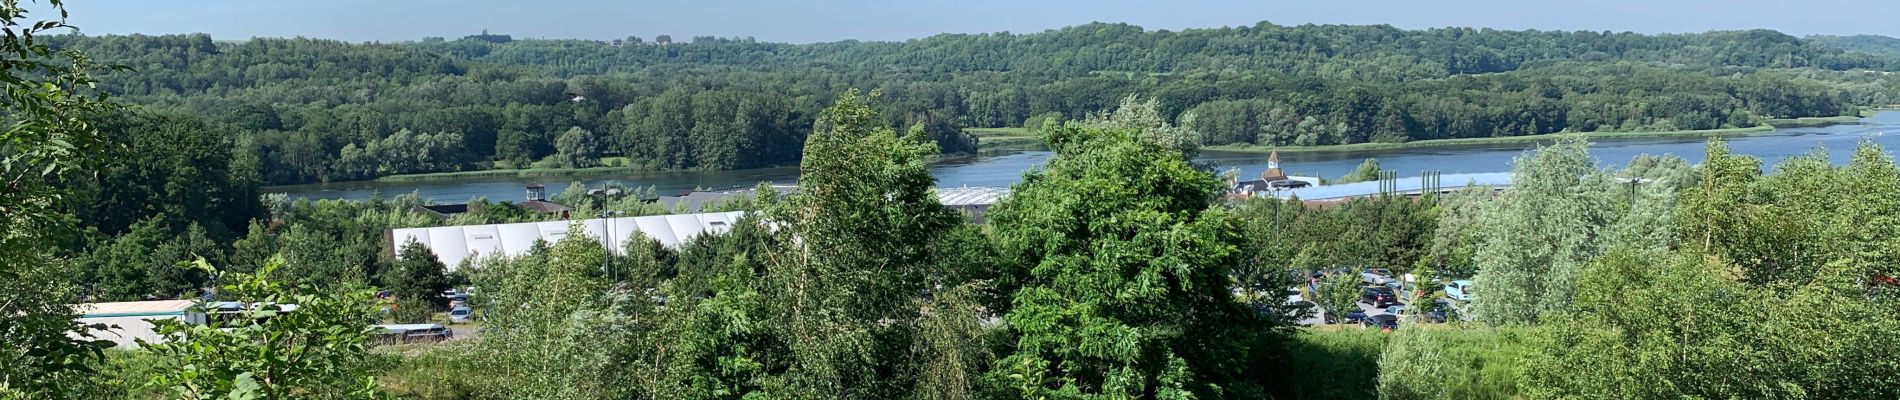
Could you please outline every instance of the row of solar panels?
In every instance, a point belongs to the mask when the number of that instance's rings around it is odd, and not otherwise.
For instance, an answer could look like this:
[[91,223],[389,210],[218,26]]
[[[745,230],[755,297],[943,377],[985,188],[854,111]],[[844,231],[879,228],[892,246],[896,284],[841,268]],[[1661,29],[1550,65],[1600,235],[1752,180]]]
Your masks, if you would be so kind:
[[579,228],[617,253],[624,252],[625,243],[636,231],[669,247],[676,248],[702,234],[727,232],[744,213],[740,212],[686,214],[543,222],[397,229],[391,231],[391,238],[398,249],[412,240],[428,248],[453,272],[465,261],[500,254],[518,256],[527,253],[537,240],[553,243],[569,235],[571,229]]

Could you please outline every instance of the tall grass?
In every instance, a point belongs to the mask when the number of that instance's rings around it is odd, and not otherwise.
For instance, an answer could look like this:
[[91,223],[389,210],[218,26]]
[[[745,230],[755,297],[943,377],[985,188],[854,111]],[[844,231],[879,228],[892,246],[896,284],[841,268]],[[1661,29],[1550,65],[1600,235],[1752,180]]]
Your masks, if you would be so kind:
[[1518,381],[1531,340],[1538,337],[1535,331],[1519,328],[1462,327],[1454,326],[1447,329],[1430,329],[1418,327],[1407,327],[1394,334],[1394,338],[1386,347],[1380,361],[1379,396],[1386,399],[1509,399],[1518,395]]
[[376,381],[387,393],[402,398],[429,400],[438,399],[465,399],[494,397],[478,392],[476,381],[486,378],[471,363],[474,339],[465,339],[436,344],[415,344],[386,346],[378,347],[374,353],[377,359],[379,373]]
[[1538,333],[1525,328],[1496,328],[1454,324],[1408,326],[1397,333],[1360,329],[1353,326],[1326,326],[1303,329],[1284,342],[1275,358],[1273,367],[1261,372],[1278,374],[1275,387],[1267,388],[1275,398],[1321,399],[1401,399],[1424,398],[1473,399],[1510,399],[1518,395],[1518,379],[1526,357]]
[[1276,374],[1275,385],[1266,389],[1276,398],[1297,399],[1377,399],[1378,360],[1390,334],[1375,330],[1363,330],[1356,327],[1325,326],[1303,329],[1284,342],[1276,355],[1273,368],[1267,368],[1259,372]]

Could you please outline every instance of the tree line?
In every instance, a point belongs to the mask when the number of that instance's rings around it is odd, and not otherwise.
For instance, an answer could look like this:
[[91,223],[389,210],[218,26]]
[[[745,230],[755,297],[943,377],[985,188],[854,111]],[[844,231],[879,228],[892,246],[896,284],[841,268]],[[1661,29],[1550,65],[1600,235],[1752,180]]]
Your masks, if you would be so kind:
[[[52,48],[82,51],[101,62],[130,68],[100,76],[102,90],[157,112],[198,115],[238,136],[237,152],[256,157],[263,184],[368,179],[389,175],[501,168],[568,168],[606,165],[652,169],[733,169],[796,164],[803,137],[835,93],[854,87],[879,89],[879,119],[898,126],[922,125],[945,154],[973,152],[977,145],[962,127],[1016,127],[1052,115],[1081,119],[1135,93],[1155,98],[1169,122],[1207,132],[1202,144],[1317,145],[1539,134],[1572,131],[1649,131],[1753,127],[1770,118],[1854,115],[1862,106],[1895,103],[1896,83],[1879,72],[1900,68],[1891,58],[1835,49],[1768,30],[1676,35],[1464,29],[1402,30],[1385,26],[1273,25],[1171,31],[1098,23],[1028,34],[941,35],[905,42],[841,42],[800,45],[705,37],[665,44],[567,40],[495,40],[499,33],[452,40],[357,44],[304,38],[219,42],[206,35],[44,37]],[[576,128],[590,136],[562,148],[560,138]]]

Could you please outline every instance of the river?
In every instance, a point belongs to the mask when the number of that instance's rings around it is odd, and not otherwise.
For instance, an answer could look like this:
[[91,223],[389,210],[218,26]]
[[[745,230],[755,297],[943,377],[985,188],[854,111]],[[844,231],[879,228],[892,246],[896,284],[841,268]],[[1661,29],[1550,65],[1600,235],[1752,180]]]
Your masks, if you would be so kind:
[[[797,171],[794,167],[727,171],[640,172],[574,177],[487,177],[405,182],[347,182],[269,187],[266,191],[313,199],[366,199],[379,192],[387,196],[415,192],[436,202],[459,203],[478,196],[496,200],[517,200],[523,197],[523,186],[530,183],[545,183],[550,194],[559,192],[575,182],[595,187],[612,181],[636,187],[655,186],[662,195],[697,188],[719,188],[754,185],[762,181],[786,184],[796,183]],[[1399,171],[1401,176],[1415,176],[1426,169],[1451,173],[1509,172],[1512,160],[1538,144],[1530,143],[1453,145],[1381,150],[1290,153],[1280,155],[1282,167],[1291,175],[1336,177],[1346,174],[1367,158],[1377,158],[1383,168]],[[1891,150],[1900,148],[1900,111],[1885,111],[1861,120],[1860,124],[1780,129],[1772,132],[1746,134],[1727,138],[1732,152],[1759,157],[1769,166],[1784,157],[1807,153],[1818,147],[1825,148],[1835,163],[1845,163],[1858,140],[1871,140]],[[1018,151],[941,163],[931,168],[941,187],[1007,186],[1019,181],[1023,172],[1046,161],[1052,154],[1047,151]],[[1639,154],[1674,154],[1695,163],[1703,159],[1705,138],[1697,137],[1593,138],[1591,152],[1605,167],[1622,165]],[[1243,177],[1257,176],[1266,166],[1267,153],[1206,152],[1200,160],[1222,171],[1237,169]]]

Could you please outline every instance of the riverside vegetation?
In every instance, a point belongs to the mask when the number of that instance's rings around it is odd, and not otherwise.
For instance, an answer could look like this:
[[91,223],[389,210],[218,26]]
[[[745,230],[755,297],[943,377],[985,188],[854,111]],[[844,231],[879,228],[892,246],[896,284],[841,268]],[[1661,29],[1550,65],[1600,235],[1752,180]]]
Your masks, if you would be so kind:
[[[1176,115],[1191,107],[1166,94],[1039,115],[1036,137],[1054,151],[976,226],[934,201],[926,162],[952,146],[924,113],[908,113],[908,93],[837,89],[804,114],[760,111],[764,117],[810,116],[790,139],[802,174],[799,188],[725,205],[753,211],[727,234],[705,236],[674,250],[637,237],[618,253],[581,234],[449,274],[421,246],[379,241],[386,228],[542,219],[510,203],[477,203],[472,213],[444,222],[410,212],[416,198],[290,202],[256,193],[263,182],[321,176],[282,164],[285,157],[334,167],[323,145],[299,155],[266,152],[274,137],[340,138],[316,131],[269,129],[172,113],[225,100],[127,90],[131,81],[186,69],[148,68],[99,87],[149,105],[128,111],[92,87],[101,68],[82,52],[91,42],[192,40],[188,37],[52,38],[41,33],[64,22],[24,23],[25,9],[7,0],[0,14],[15,34],[0,40],[0,82],[10,126],[0,133],[0,223],[0,398],[370,399],[885,398],[1894,398],[1900,361],[1871,350],[1894,347],[1895,269],[1900,255],[1900,169],[1882,148],[1863,143],[1845,165],[1831,165],[1823,152],[1784,160],[1769,171],[1712,139],[1700,166],[1670,156],[1640,157],[1621,169],[1600,169],[1577,137],[1528,152],[1514,164],[1514,186],[1421,198],[1372,198],[1325,206],[1263,198],[1227,199],[1224,179],[1189,160],[1220,131]],[[1670,85],[1735,83],[1820,88],[1799,113],[1738,106],[1706,121],[1756,122],[1761,116],[1802,116],[1872,99],[1885,82],[1840,70],[1889,67],[1881,57],[1826,50],[1759,32],[1661,36],[1274,26],[1168,33],[1092,25],[1036,35],[952,35],[906,44],[853,43],[794,46],[723,40],[614,49],[722,62],[748,46],[864,56],[964,41],[1112,40],[1203,39],[1211,47],[1224,35],[1352,34],[1401,50],[1436,41],[1479,49],[1520,36],[1630,41],[1623,51],[1578,57],[1620,59],[1613,67],[1515,56],[1382,64],[1289,57],[1281,67],[1321,75],[1314,90],[1347,81],[1425,77],[1419,99],[1446,92],[1518,107],[1512,90],[1447,91],[1437,86],[1535,77],[1551,71],[1608,68]],[[1391,333],[1338,326],[1296,327],[1299,317],[1347,307],[1318,297],[1324,310],[1283,301],[1290,271],[1377,266],[1432,279],[1470,277],[1482,291],[1468,307],[1469,322],[1405,325]],[[111,351],[76,324],[72,301],[197,297],[213,286],[215,299],[301,305],[287,316],[161,328],[173,344]],[[440,68],[468,68],[498,86],[537,73],[617,73],[595,58],[556,64],[507,63],[537,54],[489,35],[453,42],[363,46],[304,40],[211,44],[200,52],[351,51],[431,60]],[[481,336],[441,344],[368,347],[365,321],[428,319],[428,315],[379,315],[370,288],[391,290],[404,310],[441,308],[434,295],[449,285],[470,285],[486,319]],[[343,57],[304,65],[341,81],[298,80],[294,67],[267,66],[229,77],[308,96],[350,86],[381,59]],[[1096,74],[1102,69],[1023,62],[1020,74],[973,74],[1001,79],[1061,76],[1051,87],[1128,79],[1173,83],[1178,74]],[[444,130],[421,128],[353,154],[427,163],[446,153],[413,143],[469,144]],[[632,199],[596,203],[571,193],[562,199],[583,209],[663,213]],[[635,159],[696,168],[696,161],[622,149]],[[1639,126],[1699,113],[1691,106],[1639,118]],[[1169,63],[1209,67],[1241,59],[1170,57]],[[914,74],[963,75],[923,67],[954,62],[919,57]],[[1708,60],[1760,65],[1719,76]],[[1388,109],[1315,103],[1344,115]],[[627,130],[566,126],[560,136]],[[272,102],[269,108],[320,110],[314,103]],[[394,99],[345,90],[365,105]],[[1413,304],[1429,304],[1440,292],[1408,293]],[[1079,46],[1078,61],[1131,52],[1091,52]],[[1541,133],[1552,127],[1527,123],[1508,132]],[[636,146],[686,143],[634,136]],[[546,107],[593,107],[564,98]],[[377,110],[344,100],[334,109]],[[1795,78],[1786,68],[1802,68],[1818,78]],[[380,76],[421,79],[395,68]],[[1357,285],[1328,281],[1324,293]],[[690,77],[693,67],[657,67]],[[1133,86],[1165,94],[1173,86]],[[464,52],[432,57],[429,48]]]

